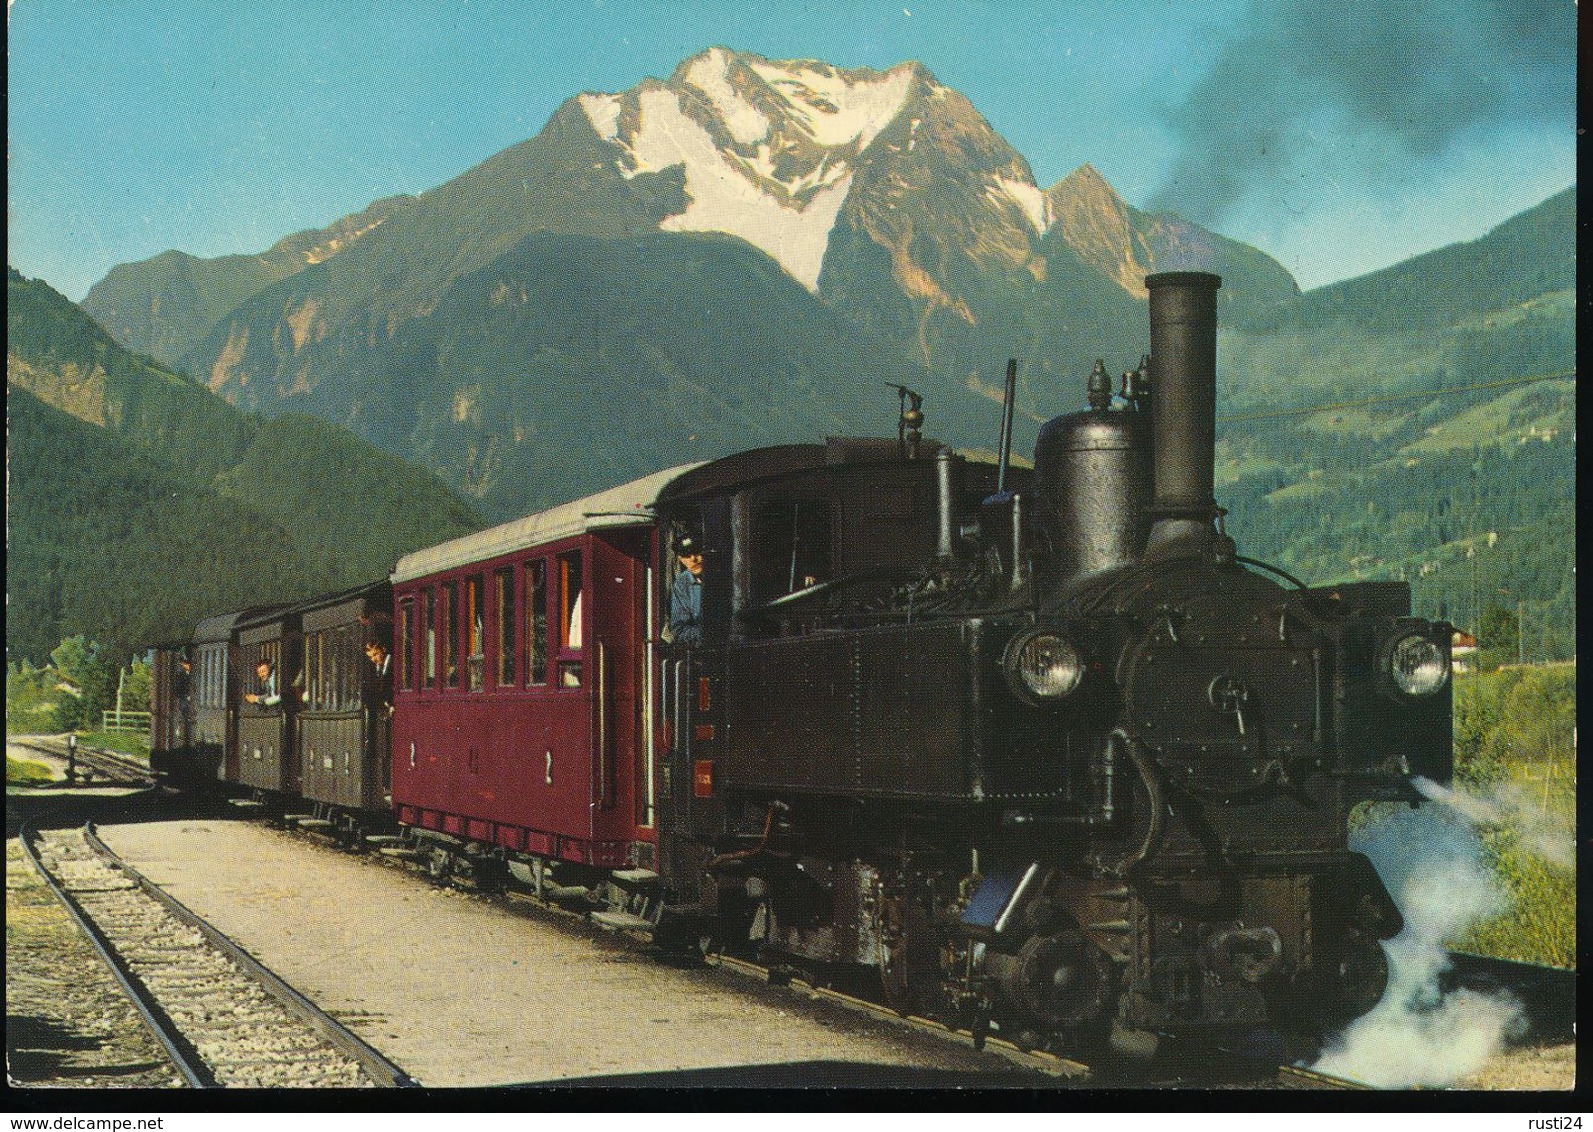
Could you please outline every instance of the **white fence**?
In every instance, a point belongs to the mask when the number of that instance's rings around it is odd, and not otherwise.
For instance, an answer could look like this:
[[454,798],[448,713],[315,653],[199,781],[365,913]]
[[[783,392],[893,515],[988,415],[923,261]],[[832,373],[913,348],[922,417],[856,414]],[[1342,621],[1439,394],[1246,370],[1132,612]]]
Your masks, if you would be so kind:
[[151,725],[151,712],[124,710],[117,708],[102,711],[102,731],[148,731]]

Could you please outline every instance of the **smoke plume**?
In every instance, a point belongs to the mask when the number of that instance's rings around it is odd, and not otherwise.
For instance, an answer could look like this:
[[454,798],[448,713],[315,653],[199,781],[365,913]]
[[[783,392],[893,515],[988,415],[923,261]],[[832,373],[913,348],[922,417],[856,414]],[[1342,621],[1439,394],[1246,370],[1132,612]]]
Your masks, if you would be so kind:
[[1419,811],[1397,810],[1367,824],[1353,840],[1353,847],[1370,857],[1405,916],[1405,930],[1384,945],[1390,968],[1389,986],[1380,1003],[1330,1042],[1312,1069],[1383,1088],[1448,1086],[1479,1067],[1524,1025],[1520,1005],[1508,994],[1484,994],[1463,988],[1444,993],[1438,983],[1448,964],[1445,942],[1468,926],[1503,911],[1504,901],[1482,859],[1481,843],[1468,825],[1430,806]]
[[1392,165],[1429,167],[1468,132],[1523,122],[1560,121],[1573,127],[1578,9],[1572,0],[1366,0],[1345,4],[1323,4],[1301,0],[1254,0],[1235,37],[1222,46],[1211,71],[1166,118],[1180,145],[1169,179],[1151,206],[1175,210],[1206,225],[1216,224],[1253,193],[1292,196],[1312,193],[1314,151],[1333,149],[1322,167],[1382,177]]

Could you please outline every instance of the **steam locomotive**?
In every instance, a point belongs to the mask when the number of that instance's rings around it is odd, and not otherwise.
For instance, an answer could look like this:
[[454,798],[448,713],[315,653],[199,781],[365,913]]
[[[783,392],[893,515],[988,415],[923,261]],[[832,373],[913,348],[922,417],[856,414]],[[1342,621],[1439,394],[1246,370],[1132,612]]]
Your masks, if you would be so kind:
[[[1388,971],[1379,943],[1401,930],[1401,916],[1369,861],[1346,847],[1351,809],[1363,801],[1418,801],[1413,776],[1446,782],[1451,772],[1450,626],[1412,617],[1407,584],[1371,582],[1315,588],[1238,553],[1214,498],[1217,276],[1185,272],[1149,276],[1150,353],[1117,392],[1098,362],[1085,410],[1053,419],[1041,429],[1032,471],[998,464],[973,463],[921,437],[917,398],[905,389],[898,437],[758,449],[669,471],[402,558],[384,582],[299,606],[221,614],[157,656],[156,764],[311,806],[310,822],[421,862],[437,875],[524,886],[675,948],[740,951],[821,982],[872,985],[893,1008],[1057,1048],[1104,1041],[1140,1050],[1171,1034],[1214,1043],[1253,1029],[1319,1034],[1368,1010],[1383,995]],[[675,551],[684,537],[705,550],[700,644],[667,640]],[[392,646],[392,693],[358,648],[374,632]],[[293,687],[272,706],[248,687],[263,662]]]

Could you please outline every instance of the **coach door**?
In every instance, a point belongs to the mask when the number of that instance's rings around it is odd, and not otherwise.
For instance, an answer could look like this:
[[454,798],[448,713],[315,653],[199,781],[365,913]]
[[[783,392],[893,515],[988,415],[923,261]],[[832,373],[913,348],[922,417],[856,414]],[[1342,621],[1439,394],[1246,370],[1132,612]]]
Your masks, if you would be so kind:
[[[614,843],[653,839],[642,716],[646,691],[646,604],[651,528],[624,528],[597,532],[590,543],[594,563],[591,574],[593,639],[589,654],[592,671],[593,740],[592,795],[595,840]],[[607,852],[620,851],[615,844]]]

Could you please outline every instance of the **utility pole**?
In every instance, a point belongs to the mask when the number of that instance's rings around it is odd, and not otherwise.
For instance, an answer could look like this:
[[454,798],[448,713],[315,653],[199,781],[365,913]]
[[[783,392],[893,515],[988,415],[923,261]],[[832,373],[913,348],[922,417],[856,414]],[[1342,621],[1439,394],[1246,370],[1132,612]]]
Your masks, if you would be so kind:
[[1472,632],[1474,636],[1480,634],[1481,629],[1480,618],[1480,599],[1477,574],[1476,553],[1475,543],[1467,547],[1466,557],[1469,561],[1472,596]]

